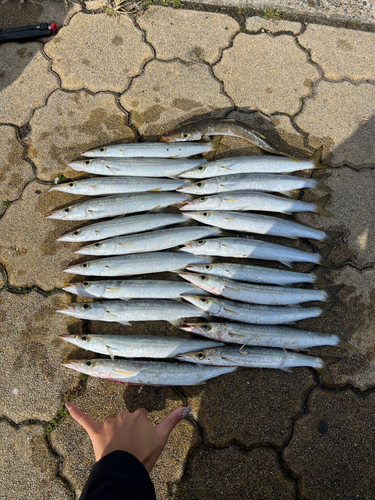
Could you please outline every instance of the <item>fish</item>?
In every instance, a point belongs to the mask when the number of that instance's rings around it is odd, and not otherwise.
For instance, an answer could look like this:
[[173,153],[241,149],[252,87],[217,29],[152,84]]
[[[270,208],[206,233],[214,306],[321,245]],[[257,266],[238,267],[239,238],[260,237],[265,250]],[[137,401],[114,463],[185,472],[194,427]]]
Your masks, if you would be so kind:
[[190,195],[173,192],[149,192],[145,193],[134,193],[110,196],[96,198],[76,204],[54,212],[48,213],[45,217],[49,219],[72,220],[90,220],[123,215],[136,212],[140,212],[152,210],[157,210],[164,207],[181,204],[183,202],[191,199]]
[[234,211],[225,211],[214,210],[210,211],[186,212],[186,217],[193,219],[202,223],[228,230],[245,232],[275,236],[279,236],[292,239],[304,238],[308,238],[333,244],[335,238],[339,237],[343,233],[331,231],[321,231],[296,222],[270,216],[251,213],[242,213]]
[[159,142],[145,143],[137,143],[117,144],[105,146],[82,153],[86,157],[98,157],[135,158],[140,157],[147,158],[173,158],[188,157],[193,155],[202,154],[215,151],[221,151],[227,148],[219,144],[220,137],[208,142],[195,142],[191,143],[181,142],[175,142],[172,144],[164,144]]
[[188,184],[188,181],[169,179],[159,179],[143,177],[115,177],[98,177],[81,179],[75,180],[52,187],[49,191],[59,191],[72,194],[91,196],[98,196],[142,192],[154,192],[173,191]]
[[278,261],[292,268],[292,262],[307,262],[321,265],[330,268],[335,267],[327,261],[326,256],[331,251],[332,247],[328,245],[317,253],[303,251],[282,245],[249,238],[214,238],[207,240],[203,239],[186,244],[179,251],[190,253],[197,255],[205,255],[220,256],[236,258],[246,258]]
[[86,297],[108,299],[119,299],[123,300],[138,299],[178,299],[182,293],[201,295],[208,295],[207,292],[187,282],[162,280],[105,280],[101,281],[85,281],[81,283],[71,283],[67,286],[62,288],[66,291],[82,297]]
[[120,217],[84,226],[76,229],[57,238],[57,241],[72,242],[79,242],[94,241],[127,234],[132,234],[177,224],[184,224],[187,220],[185,215],[166,213],[151,213],[146,214],[131,216]]
[[282,156],[261,155],[251,156],[246,156],[223,158],[201,165],[196,166],[179,174],[180,178],[203,179],[211,177],[241,174],[266,173],[283,174],[303,170],[328,168],[328,166],[320,163],[323,145],[308,159],[289,158]]
[[206,297],[182,294],[182,297],[197,307],[201,308],[211,316],[215,316],[239,322],[267,325],[274,325],[293,322],[309,318],[329,315],[326,305],[317,307],[302,307],[254,305],[247,304],[240,302],[212,297]]
[[150,253],[135,254],[111,257],[89,261],[73,265],[63,270],[63,272],[89,276],[101,276],[105,277],[120,276],[126,276],[183,270],[188,264],[199,263],[208,263],[212,262],[212,258],[205,256],[195,256],[177,252],[148,252]]
[[210,365],[226,367],[268,368],[279,369],[292,373],[292,368],[304,366],[313,368],[324,376],[330,376],[324,361],[320,358],[282,349],[263,347],[250,347],[246,348],[246,353],[233,346],[227,346],[214,348],[178,355],[176,359],[204,365]]
[[221,229],[215,227],[199,226],[190,226],[188,227],[180,227],[160,230],[127,236],[122,236],[101,241],[81,248],[74,253],[78,254],[93,255],[95,256],[104,255],[119,255],[157,251],[175,247],[202,237],[217,236],[222,233]]
[[326,173],[314,178],[307,178],[283,174],[257,173],[251,174],[241,174],[222,176],[197,181],[197,182],[178,187],[176,191],[197,195],[204,195],[225,192],[243,190],[274,192],[282,193],[286,195],[291,195],[292,191],[307,188],[329,192],[333,190],[323,183],[330,175],[330,173]]
[[185,317],[206,316],[205,312],[199,308],[182,301],[166,300],[135,300],[128,301],[116,300],[72,303],[65,303],[60,305],[64,308],[56,312],[77,318],[108,322],[116,322],[126,326],[131,326],[131,321],[166,321],[176,326],[178,325],[180,319]]
[[168,336],[135,335],[84,334],[82,335],[60,335],[61,339],[81,348],[105,355],[110,355],[112,360],[116,357],[135,358],[172,358],[179,354],[199,349],[210,348],[224,345],[220,342],[216,342],[209,340],[205,341],[198,339]]
[[268,193],[256,191],[232,191],[234,192],[221,193],[205,197],[200,197],[184,203],[180,210],[185,211],[217,210],[228,211],[238,210],[241,211],[254,211],[277,212],[288,214],[292,214],[295,212],[313,212],[333,217],[324,207],[330,196],[329,194],[313,202],[307,202],[286,198],[276,196]]
[[74,171],[82,171],[93,174],[104,176],[122,176],[145,177],[158,178],[162,177],[175,178],[187,170],[203,165],[207,162],[206,159],[168,159],[146,158],[111,158],[107,159],[93,158],[80,161],[75,161],[68,164]]
[[252,127],[245,123],[231,118],[213,117],[196,121],[192,121],[185,123],[169,132],[165,133],[161,138],[161,142],[173,143],[177,141],[194,141],[209,136],[227,136],[238,137],[246,140],[264,150],[273,154],[280,155],[289,156],[279,150],[267,140],[265,136]]
[[273,326],[245,324],[232,322],[220,323],[205,323],[182,323],[179,328],[185,331],[203,336],[216,341],[227,343],[254,346],[273,347],[285,349],[300,350],[307,350],[314,347],[323,346],[337,346],[351,351],[355,350],[353,346],[347,340],[350,334],[347,332],[339,335],[335,334],[326,334],[292,328],[288,326]]
[[216,367],[202,366],[177,362],[155,361],[125,360],[95,359],[90,360],[68,360],[61,365],[63,366],[91,376],[120,383],[134,385],[159,386],[183,386],[200,385],[204,383],[208,380],[218,376],[236,371],[237,367]]
[[219,277],[202,274],[198,274],[183,272],[178,275],[193,284],[212,294],[221,296],[228,299],[248,303],[270,305],[291,305],[314,301],[321,301],[328,302],[332,301],[332,297],[342,288],[341,285],[326,288],[325,290],[321,290],[297,288],[289,288],[278,286],[272,286],[252,284],[241,282]]
[[212,264],[193,264],[185,266],[187,270],[199,273],[219,276],[240,281],[249,282],[271,284],[286,286],[296,283],[325,283],[328,281],[321,276],[321,266],[317,267],[312,273],[300,273],[288,270],[282,270],[274,268],[270,268],[240,264],[226,263],[214,263]]

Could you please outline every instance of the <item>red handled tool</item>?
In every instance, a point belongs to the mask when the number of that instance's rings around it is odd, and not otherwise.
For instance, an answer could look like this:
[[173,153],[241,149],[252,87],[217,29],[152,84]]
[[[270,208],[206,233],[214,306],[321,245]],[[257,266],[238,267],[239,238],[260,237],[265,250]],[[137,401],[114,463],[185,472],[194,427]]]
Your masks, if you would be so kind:
[[6,42],[17,41],[23,41],[36,38],[53,35],[57,32],[57,27],[56,23],[42,23],[35,26],[31,25],[27,26],[14,28],[0,29],[0,43]]

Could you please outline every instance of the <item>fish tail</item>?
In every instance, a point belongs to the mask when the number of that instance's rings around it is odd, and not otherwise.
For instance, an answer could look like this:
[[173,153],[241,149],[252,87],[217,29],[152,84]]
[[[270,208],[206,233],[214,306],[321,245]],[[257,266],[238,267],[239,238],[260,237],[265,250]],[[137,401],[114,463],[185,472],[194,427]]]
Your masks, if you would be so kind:
[[[322,145],[310,156],[309,160],[313,162],[316,169],[317,168],[327,168],[327,166],[321,164],[321,158],[323,151],[323,145]],[[319,166],[322,165],[321,167]]]
[[325,205],[330,197],[330,194],[327,194],[327,195],[315,201],[315,208],[314,212],[324,215],[328,216],[333,217],[333,214],[332,214],[324,208]]
[[212,147],[211,151],[217,151],[219,152],[227,150],[228,148],[226,145],[222,144],[220,144],[220,142],[222,138],[222,136],[219,136],[215,137],[211,142]]
[[330,286],[325,289],[326,293],[327,293],[327,297],[325,300],[325,302],[336,302],[339,300],[334,296],[345,286],[343,285],[333,285],[335,286]]
[[333,382],[331,374],[328,368],[330,364],[336,363],[338,360],[338,358],[325,356],[321,358],[321,363],[317,366],[315,368],[326,381],[328,381]]
[[317,266],[313,273],[315,276],[315,278],[314,283],[325,284],[329,281],[326,278],[322,277],[323,266]]
[[330,172],[327,172],[323,174],[315,177],[312,179],[317,183],[315,187],[315,189],[316,189],[330,193],[332,192],[332,188],[331,188],[325,184],[323,182],[329,178],[331,174]]
[[326,236],[322,241],[329,243],[333,245],[335,239],[343,235],[343,233],[342,232],[332,231],[324,231],[326,235]]
[[329,262],[326,258],[331,251],[332,250],[332,246],[331,245],[327,245],[321,249],[318,253],[319,257],[319,264],[323,266],[331,269],[335,269],[335,266]]
[[349,329],[345,331],[340,335],[340,339],[339,341],[336,345],[337,347],[341,347],[349,351],[353,352],[357,352],[357,349],[350,343],[348,339],[351,337],[353,329]]

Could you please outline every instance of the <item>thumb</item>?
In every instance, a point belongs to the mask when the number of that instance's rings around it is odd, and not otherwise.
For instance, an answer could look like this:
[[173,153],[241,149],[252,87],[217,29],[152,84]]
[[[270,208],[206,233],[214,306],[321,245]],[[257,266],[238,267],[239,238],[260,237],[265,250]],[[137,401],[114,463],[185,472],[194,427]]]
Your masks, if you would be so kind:
[[68,403],[68,401],[65,405],[71,416],[74,420],[86,430],[90,437],[100,426],[97,422],[93,421],[90,417],[83,412],[73,403]]
[[188,406],[183,408],[179,408],[171,412],[156,428],[161,438],[166,442],[170,433],[174,428],[180,421],[188,416],[191,410]]

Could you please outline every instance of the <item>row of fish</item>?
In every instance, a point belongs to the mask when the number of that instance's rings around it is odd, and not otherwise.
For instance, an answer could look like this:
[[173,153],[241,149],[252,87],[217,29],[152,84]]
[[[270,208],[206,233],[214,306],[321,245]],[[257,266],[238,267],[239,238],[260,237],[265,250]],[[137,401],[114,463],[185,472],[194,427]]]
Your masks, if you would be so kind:
[[[319,149],[308,161],[278,156],[243,157],[212,161],[186,159],[181,157],[221,150],[218,140],[190,144],[196,135],[169,134],[162,139],[165,143],[143,143],[107,146],[83,154],[91,159],[69,164],[73,169],[103,176],[69,182],[50,189],[88,196],[102,196],[48,214],[49,219],[84,220],[117,217],[77,229],[60,237],[60,241],[97,242],[78,249],[77,254],[108,257],[71,266],[63,271],[88,276],[119,277],[175,270],[187,282],[164,280],[113,280],[72,283],[64,289],[79,296],[105,300],[65,304],[60,312],[75,317],[104,321],[116,321],[128,326],[131,321],[166,320],[186,331],[210,337],[210,341],[168,337],[113,336],[109,335],[63,336],[64,340],[101,354],[110,354],[111,360],[70,361],[63,365],[89,374],[127,383],[161,385],[187,385],[199,383],[222,373],[228,373],[240,367],[264,367],[288,370],[294,366],[312,366],[322,373],[326,371],[322,359],[291,352],[284,349],[306,349],[318,345],[337,345],[350,348],[346,338],[303,331],[275,325],[327,314],[326,307],[298,307],[301,303],[315,300],[329,302],[337,291],[337,286],[322,290],[288,288],[293,283],[324,283],[319,273],[300,273],[243,264],[213,263],[213,257],[219,256],[277,260],[289,266],[294,262],[311,262],[331,267],[325,258],[328,247],[317,253],[306,252],[281,245],[247,238],[226,237],[226,230],[281,236],[295,239],[301,237],[330,242],[339,234],[319,231],[289,220],[245,212],[253,210],[287,213],[298,211],[313,211],[330,215],[324,208],[328,195],[313,204],[277,196],[268,192],[289,194],[295,189],[308,188],[331,191],[324,183],[327,173],[314,179],[284,175],[301,169],[322,168]],[[257,132],[234,121],[219,119],[213,125],[252,134],[271,153],[279,152]],[[115,360],[114,356],[130,358],[174,358],[196,364],[131,360]],[[185,318],[217,316],[232,322],[214,323],[187,323]],[[179,205],[184,214],[156,213],[159,209]],[[246,345],[246,349],[225,345],[220,342]],[[143,211],[151,212],[144,215],[116,217]],[[206,226],[186,226],[192,219]],[[210,176],[214,177],[193,183],[189,179],[201,179]],[[180,246],[179,251],[160,252]],[[195,198],[199,194],[212,195]]]

